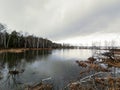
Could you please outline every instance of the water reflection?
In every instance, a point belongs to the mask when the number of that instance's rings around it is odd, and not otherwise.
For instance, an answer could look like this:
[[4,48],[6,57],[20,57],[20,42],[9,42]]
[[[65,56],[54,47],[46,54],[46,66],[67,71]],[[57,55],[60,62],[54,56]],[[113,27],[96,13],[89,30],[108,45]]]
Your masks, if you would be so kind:
[[[25,84],[32,84],[38,82],[39,82],[43,79],[51,77],[52,79],[52,83],[54,84],[55,88],[55,90],[59,90],[59,89],[64,87],[67,83],[78,78],[79,74],[79,72],[81,68],[76,65],[75,60],[80,59],[84,60],[88,57],[91,56],[91,51],[89,50],[82,50],[76,49],[68,50],[64,50],[60,49],[62,50],[48,50],[32,51],[28,51],[21,53],[1,53],[0,56],[0,72],[1,78],[0,82],[2,90],[16,90],[20,89],[21,90]],[[9,72],[12,71],[17,71],[20,73],[14,74]]]

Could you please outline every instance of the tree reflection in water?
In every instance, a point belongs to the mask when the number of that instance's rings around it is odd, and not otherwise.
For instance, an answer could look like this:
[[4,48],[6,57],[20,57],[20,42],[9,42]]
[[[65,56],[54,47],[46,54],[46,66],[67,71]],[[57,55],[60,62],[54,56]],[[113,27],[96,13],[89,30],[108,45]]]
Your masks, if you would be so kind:
[[39,57],[40,58],[39,56],[51,54],[51,50],[47,51],[49,50],[42,50],[40,51],[28,51],[21,53],[1,53],[0,56],[0,90],[16,90],[15,88],[17,88],[17,90],[20,90],[18,89],[22,90],[20,89],[23,88],[24,84],[22,80],[24,79],[21,77],[25,70],[25,66],[27,62],[32,62],[37,58]]

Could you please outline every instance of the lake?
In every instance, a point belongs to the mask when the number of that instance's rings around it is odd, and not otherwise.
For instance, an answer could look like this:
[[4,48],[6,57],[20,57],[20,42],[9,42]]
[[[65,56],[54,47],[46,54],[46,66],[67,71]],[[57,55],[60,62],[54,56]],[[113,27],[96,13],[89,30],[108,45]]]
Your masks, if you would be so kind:
[[[37,51],[37,50],[23,52],[21,53],[1,53],[0,56],[0,90],[22,90],[22,89],[25,85],[29,85],[37,83],[41,81],[42,80],[44,80],[43,83],[44,82],[48,82],[53,84],[55,88],[53,89],[58,90],[59,90],[67,85],[69,82],[74,81],[79,79],[80,73],[79,75],[81,68],[76,63],[75,61],[78,60],[85,60],[92,55],[92,51],[91,50],[77,49],[57,49],[53,50],[41,50]],[[9,74],[8,72],[11,70],[24,70],[24,72],[20,73],[19,74],[14,76]],[[47,78],[50,80],[45,80]]]

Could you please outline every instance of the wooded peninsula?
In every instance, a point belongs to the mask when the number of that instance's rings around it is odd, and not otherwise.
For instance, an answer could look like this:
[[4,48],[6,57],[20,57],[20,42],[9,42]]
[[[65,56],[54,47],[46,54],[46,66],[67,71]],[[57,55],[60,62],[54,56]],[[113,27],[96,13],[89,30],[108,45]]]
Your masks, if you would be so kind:
[[4,25],[0,23],[0,48],[1,50],[8,49],[6,50],[10,49],[14,50],[12,49],[19,49],[17,50],[21,49],[24,50],[31,49],[35,49],[33,50],[38,49],[48,49],[55,48],[53,49],[58,48],[74,48],[74,46],[70,46],[69,44],[62,44],[53,42],[50,40],[49,40],[46,38],[39,37],[34,35],[30,35],[27,33],[17,32],[16,30],[12,30],[12,32],[8,33],[9,30],[6,25]]

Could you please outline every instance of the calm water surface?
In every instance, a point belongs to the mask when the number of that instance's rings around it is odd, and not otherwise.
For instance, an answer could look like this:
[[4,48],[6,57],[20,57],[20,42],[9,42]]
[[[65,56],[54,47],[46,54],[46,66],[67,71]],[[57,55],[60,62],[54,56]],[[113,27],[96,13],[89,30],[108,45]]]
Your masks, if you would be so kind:
[[[91,50],[70,49],[69,49],[62,49],[58,50],[50,50],[32,51],[28,51],[21,53],[4,53],[0,54],[0,90],[24,90],[22,89],[25,85],[29,85],[37,83],[47,78],[52,78],[49,80],[44,81],[44,82],[48,82],[53,84],[55,86],[55,90],[59,90],[69,83],[71,81],[77,80],[79,77],[79,73],[81,69],[75,62],[77,60],[85,60],[92,55]],[[9,75],[9,70],[13,70],[15,69],[20,70],[18,71],[24,70],[24,72],[14,76],[13,75]]]

